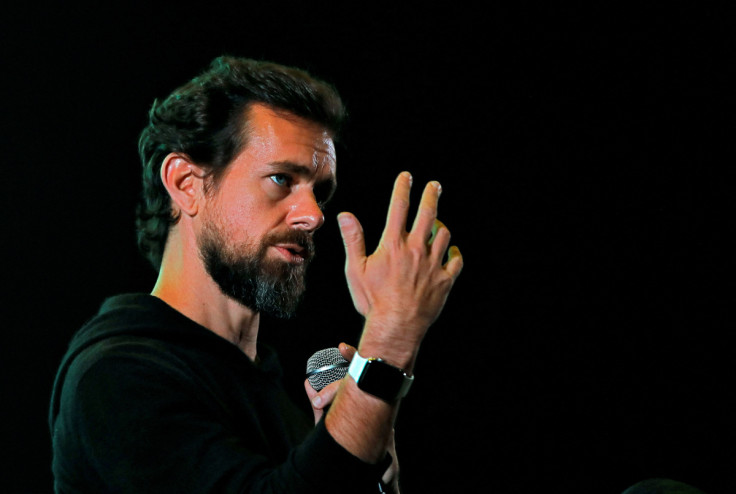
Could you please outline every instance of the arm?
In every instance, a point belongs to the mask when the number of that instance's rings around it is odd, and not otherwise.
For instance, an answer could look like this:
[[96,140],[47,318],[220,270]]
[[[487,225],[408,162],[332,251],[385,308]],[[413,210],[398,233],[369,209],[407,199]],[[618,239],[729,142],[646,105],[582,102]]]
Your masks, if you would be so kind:
[[[438,183],[432,182],[425,188],[411,231],[406,231],[411,183],[411,176],[404,171],[396,180],[390,204],[386,226],[376,251],[366,257],[362,227],[355,216],[345,212],[338,217],[346,251],[346,278],[356,308],[366,319],[358,350],[363,357],[379,357],[411,374],[424,335],[440,313],[463,264],[459,249],[449,246],[450,234],[446,227],[437,220],[437,206],[441,189]],[[341,381],[333,403],[325,418],[326,427],[335,440],[351,453],[366,462],[375,463],[383,457],[391,441],[394,421],[399,404],[385,402],[360,390],[352,378],[348,377]],[[449,259],[443,264],[446,251]]]
[[[141,493],[219,492],[300,493],[344,492],[343,486],[350,486],[352,492],[371,492],[382,472],[375,466],[365,464],[336,443],[321,421],[302,441],[301,430],[292,436],[278,424],[280,419],[296,425],[295,419],[304,418],[296,407],[287,410],[277,404],[258,416],[249,404],[264,400],[263,395],[288,399],[277,380],[259,379],[261,386],[240,390],[237,380],[229,381],[194,371],[190,361],[185,361],[155,342],[118,341],[96,347],[105,351],[84,353],[71,367],[62,392],[62,410],[53,427],[55,481],[60,492],[105,492],[109,491]],[[242,406],[229,402],[222,393],[212,400],[217,382],[226,382],[225,387]],[[224,371],[244,370],[244,366],[236,365]],[[280,417],[271,425],[268,416]],[[310,425],[304,421],[305,433]]]
[[[317,425],[333,401],[340,385],[340,381],[336,381],[326,386],[318,392],[310,384],[309,379],[305,379],[304,384],[306,392],[312,406],[315,423]],[[399,464],[395,444],[393,429],[387,449],[392,461],[389,467],[382,476],[382,481],[385,486],[391,486],[391,492],[398,494],[399,490],[398,480],[399,476]],[[349,363],[351,361],[357,349],[345,343],[341,343],[338,348],[342,355]]]

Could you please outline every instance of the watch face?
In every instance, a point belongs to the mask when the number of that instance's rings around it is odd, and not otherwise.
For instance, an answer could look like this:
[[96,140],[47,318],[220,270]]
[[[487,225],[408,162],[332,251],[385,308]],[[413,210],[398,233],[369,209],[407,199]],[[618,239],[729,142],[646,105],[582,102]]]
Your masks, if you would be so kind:
[[399,392],[405,380],[403,373],[396,368],[378,360],[368,360],[361,376],[358,386],[363,390],[387,401],[395,401],[398,397]]

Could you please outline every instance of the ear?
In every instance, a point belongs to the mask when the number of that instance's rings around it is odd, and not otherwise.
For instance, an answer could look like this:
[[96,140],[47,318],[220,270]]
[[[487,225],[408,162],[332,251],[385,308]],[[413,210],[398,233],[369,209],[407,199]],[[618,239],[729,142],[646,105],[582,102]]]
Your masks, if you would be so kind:
[[205,174],[203,169],[190,161],[187,156],[175,153],[170,153],[163,160],[160,172],[162,181],[172,200],[172,207],[189,216],[195,216],[198,211],[203,195],[203,178]]

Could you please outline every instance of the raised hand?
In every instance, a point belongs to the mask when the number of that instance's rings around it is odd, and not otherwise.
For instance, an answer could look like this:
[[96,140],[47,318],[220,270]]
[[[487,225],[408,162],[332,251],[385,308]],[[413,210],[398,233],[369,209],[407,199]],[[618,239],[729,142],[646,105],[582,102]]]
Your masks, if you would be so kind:
[[357,218],[350,213],[341,213],[338,217],[347,257],[345,270],[349,288],[356,309],[366,317],[367,326],[360,344],[402,347],[414,354],[429,327],[440,314],[449,293],[463,266],[462,255],[457,247],[449,247],[450,231],[436,218],[441,187],[438,182],[429,182],[425,188],[411,230],[406,228],[410,203],[411,175],[403,171],[396,179],[390,203],[386,225],[378,246],[373,254],[366,256],[363,230]]

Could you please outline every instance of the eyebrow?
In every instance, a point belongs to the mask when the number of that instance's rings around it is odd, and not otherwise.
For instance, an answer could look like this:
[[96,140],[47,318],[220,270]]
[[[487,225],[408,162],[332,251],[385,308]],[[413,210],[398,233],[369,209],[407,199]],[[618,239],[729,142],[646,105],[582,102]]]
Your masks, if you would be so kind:
[[[291,174],[302,177],[310,177],[314,175],[314,168],[306,165],[286,160],[288,161],[278,161],[272,162],[268,165],[272,170]],[[335,192],[337,184],[334,174],[330,173],[328,178],[316,182],[314,188],[315,192],[315,196],[323,196],[317,198],[320,204],[326,204],[331,199]]]

